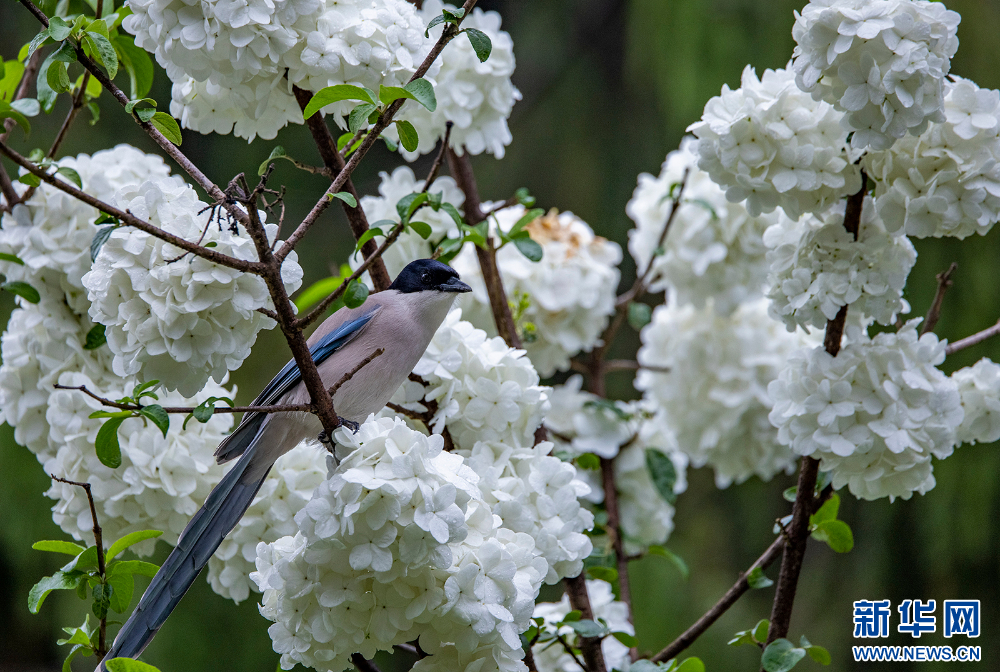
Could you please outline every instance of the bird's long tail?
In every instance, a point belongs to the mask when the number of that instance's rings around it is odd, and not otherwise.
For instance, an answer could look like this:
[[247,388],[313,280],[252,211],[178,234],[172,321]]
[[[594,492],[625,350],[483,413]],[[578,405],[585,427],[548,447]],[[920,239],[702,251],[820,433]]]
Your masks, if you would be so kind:
[[117,657],[136,658],[149,643],[227,535],[235,526],[250,505],[273,464],[275,457],[256,445],[267,432],[260,432],[254,442],[210,494],[202,508],[197,512],[181,535],[177,545],[151,581],[135,610],[118,634],[105,660]]

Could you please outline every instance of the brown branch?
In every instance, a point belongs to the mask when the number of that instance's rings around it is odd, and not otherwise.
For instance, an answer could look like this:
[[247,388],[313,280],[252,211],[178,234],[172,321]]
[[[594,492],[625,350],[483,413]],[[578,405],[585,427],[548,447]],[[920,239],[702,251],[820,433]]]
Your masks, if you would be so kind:
[[[342,190],[351,174],[390,123],[406,99],[402,98],[393,102],[380,115],[377,121],[324,194],[285,242],[274,254],[278,260],[283,260],[287,255],[315,223],[318,218],[329,206],[334,194]],[[411,82],[423,76],[443,49],[458,33],[458,28],[449,24],[424,60],[408,81]],[[468,16],[477,0],[466,0],[462,7],[465,11],[463,18]],[[30,0],[19,0],[24,3]]]
[[261,263],[238,259],[190,242],[180,237],[165,231],[151,224],[94,197],[68,183],[49,174],[5,144],[0,142],[0,152],[44,182],[68,194],[81,201],[117,218],[125,225],[134,227],[191,253],[228,268],[260,275],[264,269]]
[[763,570],[770,566],[778,557],[785,545],[785,539],[784,535],[779,535],[758,559],[745,572],[741,573],[735,584],[699,619],[672,642],[665,647],[652,658],[652,662],[664,662],[676,657],[679,653],[687,648],[699,637],[746,592],[750,589],[747,578],[754,569],[759,568]]
[[[474,246],[486,288],[498,333],[510,347],[520,348],[521,344],[496,260],[496,251],[492,236],[486,235],[486,248]],[[459,155],[449,147],[447,153],[449,169],[459,188],[465,196],[464,209],[466,222],[471,226],[476,226],[487,218],[482,212],[480,199],[475,177],[468,154]]]
[[566,640],[565,637],[557,632],[556,634],[556,638],[560,643],[564,649],[572,658],[577,665],[585,672],[587,671],[587,668]]
[[[35,50],[25,65],[25,68],[12,102],[26,98],[30,86],[36,76],[42,62],[42,48]],[[9,211],[18,203],[27,199],[19,197],[11,179],[4,165],[0,161],[0,190],[3,194],[6,202],[5,210]],[[17,122],[11,117],[4,120],[0,137],[0,143],[6,142],[9,133]]]
[[[337,149],[336,143],[322,115],[316,112],[306,122],[325,166],[331,176],[335,176],[344,170],[345,164],[344,158]],[[370,228],[365,214],[360,204],[360,197],[350,177],[344,182],[343,189],[354,197],[357,205],[353,207],[341,200],[342,207],[346,215],[355,240],[359,240]],[[392,283],[381,257],[377,258],[369,272],[376,290],[383,291]],[[293,85],[293,92],[300,108],[304,111],[312,97],[312,93]],[[374,240],[369,239],[362,248],[362,253],[367,257],[375,254],[376,248]]]
[[[214,413],[229,414],[249,412],[264,413],[295,412],[312,412],[314,407],[310,404],[284,405],[249,406],[221,406],[215,407]],[[79,391],[94,399],[105,406],[122,410],[139,412],[144,407],[139,405],[120,402],[101,397],[90,390],[85,386],[68,386],[55,384],[53,388],[62,390]],[[169,414],[191,414],[197,407],[172,407],[162,407]]]
[[354,653],[351,657],[351,661],[360,672],[381,672],[374,662],[365,658],[360,653]]
[[379,347],[341,377],[328,391],[331,399],[339,389],[363,368],[385,352],[384,348]]
[[956,270],[958,266],[956,262],[952,262],[946,270],[935,275],[938,283],[936,292],[921,329],[920,335],[933,331],[940,318],[941,310],[945,293],[952,285],[951,277]]
[[626,371],[635,371],[641,368],[649,370],[663,369],[663,367],[653,367],[643,366],[641,367],[637,361],[624,359],[615,359],[613,360],[607,360],[604,365],[605,372]]
[[[627,606],[627,618],[630,623],[634,623],[629,578],[629,561],[628,556],[624,549],[615,481],[615,473],[613,460],[601,457],[600,462],[605,504],[608,519],[606,528],[616,557],[619,591],[619,600]],[[638,658],[638,651],[636,647],[630,647],[630,656],[633,661]]]
[[421,193],[426,193],[435,179],[439,171],[450,143],[450,137],[453,126],[453,121],[446,121],[446,127],[445,134],[442,140],[441,148],[435,157]]
[[[570,602],[571,607],[581,613],[581,619],[590,620],[595,620],[586,586],[585,572],[575,577],[568,577],[562,580]],[[597,637],[590,638],[586,637],[580,637],[580,649],[586,665],[584,669],[588,672],[606,672],[606,666],[601,645],[601,638]]]
[[950,355],[958,351],[980,343],[996,335],[1000,334],[1000,320],[995,325],[965,338],[950,344],[946,348],[946,354]]
[[[216,185],[189,159],[154,126],[149,122],[142,121],[132,112],[131,117],[169,157],[175,161],[212,199],[224,206],[232,217],[246,226],[248,222],[248,215],[229,201],[223,191]],[[78,61],[91,73],[123,108],[129,101],[128,96],[111,81],[104,72],[84,51],[76,42],[69,42],[75,49]],[[48,17],[29,0],[18,0],[43,26],[48,27]]]
[[[106,576],[105,551],[103,547],[102,529],[99,524],[98,517],[90,483],[73,481],[50,475],[52,480],[73,486],[81,487],[85,490],[92,516],[93,526],[99,573],[103,583]],[[99,638],[98,648],[95,652],[99,663],[107,653],[106,632],[107,619],[106,612],[104,617],[100,619]]]

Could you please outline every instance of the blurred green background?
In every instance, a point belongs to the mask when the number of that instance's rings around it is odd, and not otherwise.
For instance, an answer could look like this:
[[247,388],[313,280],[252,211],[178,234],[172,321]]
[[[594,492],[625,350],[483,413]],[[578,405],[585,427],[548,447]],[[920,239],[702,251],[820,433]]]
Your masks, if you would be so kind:
[[[483,198],[503,198],[526,185],[542,205],[575,211],[600,234],[625,245],[630,222],[623,212],[640,172],[658,173],[661,162],[724,82],[737,87],[743,66],[782,67],[791,56],[793,12],[801,3],[761,0],[536,0],[525,2],[485,0],[480,6],[502,12],[504,28],[513,35],[518,66],[514,81],[525,95],[510,118],[514,141],[501,162],[485,155],[474,160]],[[851,662],[851,643],[926,644],[980,644],[984,650],[979,669],[1000,669],[1000,454],[993,445],[965,446],[935,468],[938,487],[909,501],[860,502],[845,494],[840,516],[853,527],[857,547],[843,557],[816,543],[809,546],[789,634],[828,647],[834,659],[828,670],[880,669],[880,664]],[[780,492],[794,483],[790,476],[716,490],[710,471],[690,471],[690,488],[677,502],[676,531],[666,546],[686,559],[692,574],[687,582],[663,559],[649,558],[633,564],[632,585],[641,649],[657,651],[701,615],[772,540],[772,522],[790,510]],[[9,427],[0,429],[0,652],[0,671],[58,670],[65,652],[54,644],[62,626],[81,623],[87,607],[70,594],[54,593],[36,617],[26,611],[29,586],[58,567],[58,557],[30,550],[33,540],[64,537],[50,518],[46,476],[32,455],[14,443]],[[235,608],[199,580],[145,656],[164,670],[271,672],[278,662],[252,599]],[[925,313],[935,286],[934,275],[955,260],[960,265],[936,333],[953,340],[991,325],[1000,315],[1000,230],[981,239],[915,241],[920,255],[907,291],[915,315]],[[885,598],[893,600],[966,598],[982,600],[982,636],[977,640],[944,640],[941,630],[916,642],[894,631],[888,640],[852,642],[852,600]],[[184,133],[184,150],[217,184],[242,171],[252,174],[278,142],[299,159],[319,162],[304,127],[290,127],[275,140],[248,144],[236,138]],[[960,0],[947,5],[962,14],[959,51],[951,70],[986,87],[1000,88],[996,38],[1000,25],[1000,4],[991,0]],[[751,647],[727,648],[730,635],[768,616],[773,590],[750,592],[686,652],[703,658],[709,670],[757,670],[760,654]],[[61,153],[91,152],[125,141],[151,152],[157,149],[107,96],[103,96],[101,124],[91,128],[83,113]],[[300,253],[310,283],[343,261],[353,244],[341,211],[331,208]],[[267,332],[235,379],[243,402],[274,373],[275,352],[287,351],[279,334]],[[38,29],[25,10],[10,1],[0,9],[0,53],[10,59]],[[291,218],[304,214],[325,187],[323,179],[297,172],[282,164],[275,177],[287,182]],[[400,160],[379,146],[354,175],[360,193],[376,192],[379,170],[391,170]],[[15,133],[17,148],[47,147],[68,106],[65,95],[51,118],[36,119],[30,141]],[[950,357],[944,366],[950,371],[988,355],[1000,362],[1000,338]],[[626,375],[612,373],[610,392],[624,398],[637,396]],[[634,354],[639,340],[631,330],[619,338],[614,356]],[[170,85],[159,68],[153,94],[165,109]],[[899,663],[893,670],[943,670],[945,663]],[[5,322],[12,306],[9,293],[0,293],[0,321]],[[622,284],[634,278],[632,260],[625,258]],[[418,175],[427,170],[429,156],[414,165]],[[798,669],[821,669],[807,658]],[[83,658],[75,669],[91,669],[91,661]]]

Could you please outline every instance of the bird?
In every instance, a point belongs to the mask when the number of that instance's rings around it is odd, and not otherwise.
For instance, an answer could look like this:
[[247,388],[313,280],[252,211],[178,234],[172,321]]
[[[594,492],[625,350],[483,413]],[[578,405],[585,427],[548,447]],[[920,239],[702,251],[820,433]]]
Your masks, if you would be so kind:
[[[473,291],[452,268],[436,260],[422,259],[410,262],[386,290],[371,294],[359,308],[340,308],[318,327],[306,343],[326,386],[342,383],[333,396],[334,408],[343,425],[356,432],[361,421],[382,409],[417,364],[459,293]],[[236,429],[220,444],[215,454],[219,464],[237,459],[181,534],[176,546],[152,579],[138,605],[116,637],[104,661],[119,657],[136,658],[142,653],[230,531],[234,528],[254,499],[275,461],[302,441],[313,438],[329,444],[317,415],[307,412],[262,413],[247,412]],[[312,400],[294,360],[288,362],[255,399],[252,405],[307,404]],[[343,379],[380,348],[384,353]]]

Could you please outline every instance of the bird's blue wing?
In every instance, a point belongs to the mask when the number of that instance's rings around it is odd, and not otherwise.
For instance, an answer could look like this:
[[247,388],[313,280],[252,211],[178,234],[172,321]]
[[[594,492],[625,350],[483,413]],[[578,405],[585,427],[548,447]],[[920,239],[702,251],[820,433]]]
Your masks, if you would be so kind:
[[[318,366],[337,350],[355,338],[381,308],[377,306],[354,319],[348,321],[325,335],[309,349],[314,361]],[[245,415],[239,427],[221,443],[215,454],[218,462],[222,463],[242,454],[250,444],[264,422],[266,415],[253,412]],[[301,380],[301,372],[293,358],[278,373],[253,402],[254,406],[270,405],[276,402]]]

